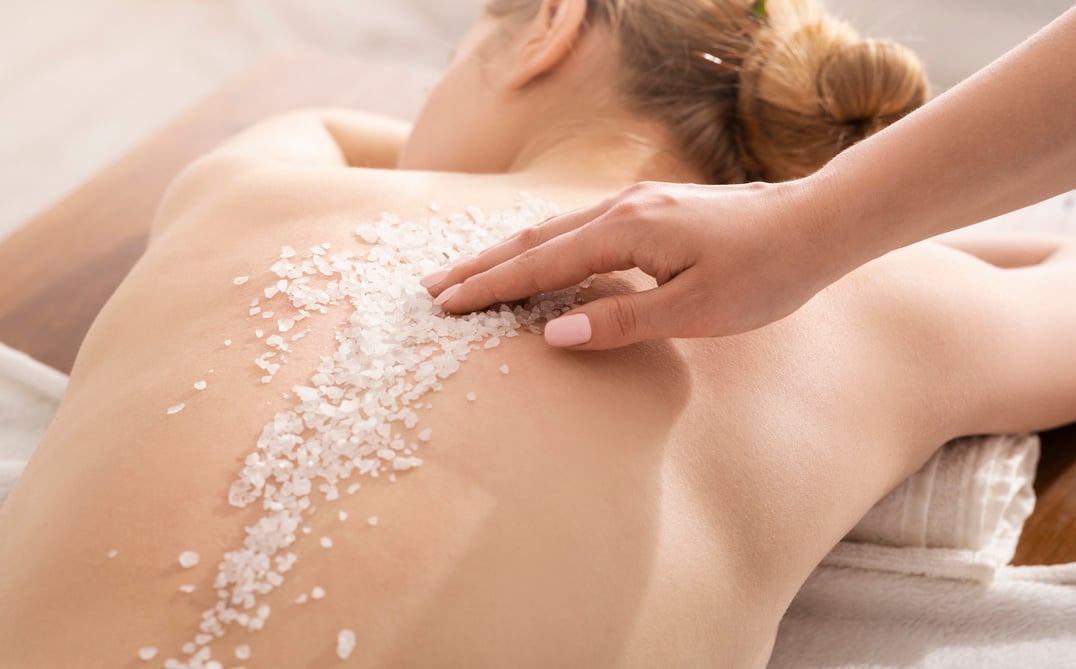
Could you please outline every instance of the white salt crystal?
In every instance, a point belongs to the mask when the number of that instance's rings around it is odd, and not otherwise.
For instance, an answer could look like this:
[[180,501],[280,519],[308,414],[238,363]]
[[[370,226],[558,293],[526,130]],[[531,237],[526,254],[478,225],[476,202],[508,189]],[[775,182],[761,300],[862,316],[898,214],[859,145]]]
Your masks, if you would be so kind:
[[377,526],[378,524],[378,516],[374,515],[369,517],[367,521],[370,526]]
[[432,428],[425,428],[417,434],[418,441],[426,442],[430,441],[432,436]]
[[179,587],[179,591],[186,593],[192,593],[195,589],[195,585],[191,584],[184,584]]
[[255,307],[251,307],[248,311],[248,315],[250,316],[254,316],[260,313],[261,312],[261,308],[256,306]]
[[311,590],[310,597],[315,600],[320,600],[324,598],[326,594],[325,590],[318,586],[316,586]]
[[232,341],[231,339],[228,339],[224,340],[224,345],[226,346],[230,346],[232,345]]
[[167,415],[174,415],[182,411],[185,407],[185,403],[179,403],[179,404],[172,406],[167,409]]
[[356,643],[356,637],[353,631],[349,629],[343,629],[338,633],[337,648],[337,654],[340,659],[348,659],[354,650]]
[[113,549],[108,552],[108,558],[111,559],[115,558],[118,554],[118,550],[114,549]]
[[138,652],[138,656],[141,660],[145,661],[149,661],[155,658],[159,650],[155,647],[142,647]]
[[209,643],[213,639],[212,635],[208,634],[198,634],[195,638],[195,643],[203,646]]
[[179,556],[178,560],[180,565],[184,568],[191,568],[198,564],[199,560],[199,556],[198,553],[191,551],[184,551]]
[[477,393],[473,391],[466,393],[466,399],[469,401],[475,401],[477,398]]
[[347,490],[348,494],[351,495],[355,494],[361,487],[361,484],[355,483],[349,486]]
[[242,660],[246,660],[250,658],[251,654],[250,646],[246,644],[241,644],[234,649],[234,654],[237,659]]
[[304,593],[297,596],[295,600],[295,604],[302,604],[308,602],[308,594]]
[[290,331],[293,327],[295,323],[294,319],[278,319],[278,328],[281,333]]
[[483,345],[483,349],[490,349],[495,347],[499,345],[500,341],[500,337],[495,336],[488,339]]
[[260,339],[264,336],[264,331],[260,329],[256,329],[255,332],[256,337]]
[[195,389],[200,391],[206,389],[208,383],[204,380],[199,380],[192,385]]
[[338,517],[340,521],[346,521],[348,517],[348,513],[345,511],[339,511],[338,513]]
[[233,279],[234,285],[243,285],[249,280],[250,276],[238,276]]
[[289,258],[293,257],[297,255],[295,249],[286,245],[282,247],[281,258]]
[[510,370],[509,365],[506,363],[500,366],[499,370],[500,370],[502,374],[508,374]]
[[270,319],[274,317],[276,312],[272,311],[265,311],[261,314],[263,319]]
[[261,604],[257,609],[257,616],[264,620],[268,618],[270,614],[271,610],[270,606],[267,604]]
[[325,536],[320,538],[320,545],[324,548],[331,548],[333,545],[332,538]]

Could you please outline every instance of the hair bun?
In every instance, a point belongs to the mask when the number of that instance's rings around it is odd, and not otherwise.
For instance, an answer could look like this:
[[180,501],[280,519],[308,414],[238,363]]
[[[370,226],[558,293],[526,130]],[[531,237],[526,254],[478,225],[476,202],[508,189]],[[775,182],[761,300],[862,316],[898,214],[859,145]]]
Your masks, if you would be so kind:
[[893,42],[861,39],[847,24],[822,18],[802,25],[789,35],[775,29],[763,32],[745,61],[740,86],[741,149],[751,178],[776,181],[802,177],[815,171],[841,151],[890,124],[922,105],[927,100],[927,84],[923,65],[911,51]]

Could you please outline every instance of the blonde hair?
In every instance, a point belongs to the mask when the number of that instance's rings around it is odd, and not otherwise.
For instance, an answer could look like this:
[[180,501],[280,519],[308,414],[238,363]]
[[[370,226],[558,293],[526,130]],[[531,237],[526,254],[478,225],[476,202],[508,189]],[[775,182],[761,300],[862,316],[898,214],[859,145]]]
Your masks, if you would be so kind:
[[[862,38],[848,25],[824,15],[813,0],[588,0],[587,21],[607,23],[618,40],[618,54],[626,69],[621,73],[624,92],[639,113],[664,122],[688,160],[704,171],[711,183],[738,183],[750,180],[781,181],[811,174],[844,149],[910,113],[928,99],[924,68],[914,53],[896,43]],[[534,15],[541,0],[490,0],[487,10],[497,16]]]

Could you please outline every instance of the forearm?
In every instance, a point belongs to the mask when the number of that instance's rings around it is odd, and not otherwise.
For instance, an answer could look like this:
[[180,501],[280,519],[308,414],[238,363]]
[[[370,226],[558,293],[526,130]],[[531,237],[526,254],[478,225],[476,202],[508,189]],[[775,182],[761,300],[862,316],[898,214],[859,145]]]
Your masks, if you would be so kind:
[[824,228],[819,232],[848,264],[843,271],[901,246],[1010,211],[1076,187],[1076,67],[1076,9],[1071,9],[1047,28],[998,61],[955,88],[885,130],[842,153],[806,182],[814,206],[821,202],[818,224]]

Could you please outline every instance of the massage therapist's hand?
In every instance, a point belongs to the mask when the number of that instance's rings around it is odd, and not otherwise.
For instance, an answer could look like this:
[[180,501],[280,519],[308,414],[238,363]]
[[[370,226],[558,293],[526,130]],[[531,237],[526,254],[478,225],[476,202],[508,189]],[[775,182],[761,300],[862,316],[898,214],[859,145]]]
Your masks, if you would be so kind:
[[598,205],[566,213],[526,229],[476,256],[428,276],[423,282],[446,311],[463,313],[575,285],[593,274],[638,268],[656,279],[656,288],[601,298],[581,306],[547,324],[544,335],[549,344],[586,350],[615,348],[654,338],[719,336],[751,330],[790,314],[835,277],[808,231],[815,228],[797,196],[804,186],[795,183],[713,186],[655,183],[641,183]]

